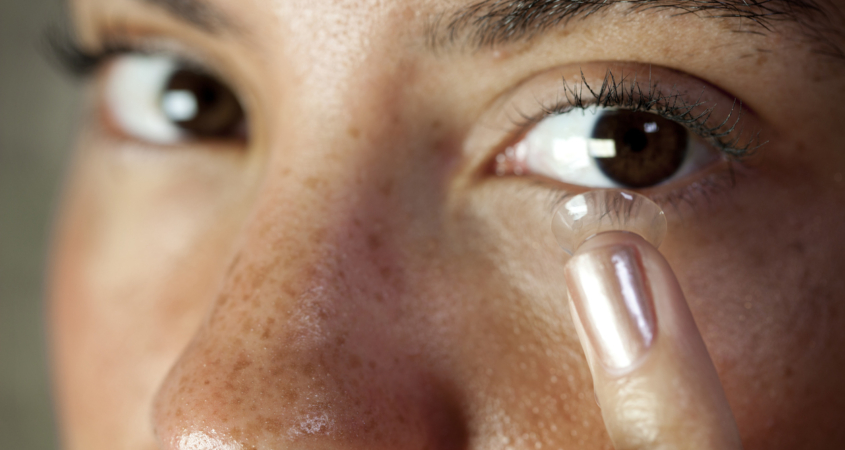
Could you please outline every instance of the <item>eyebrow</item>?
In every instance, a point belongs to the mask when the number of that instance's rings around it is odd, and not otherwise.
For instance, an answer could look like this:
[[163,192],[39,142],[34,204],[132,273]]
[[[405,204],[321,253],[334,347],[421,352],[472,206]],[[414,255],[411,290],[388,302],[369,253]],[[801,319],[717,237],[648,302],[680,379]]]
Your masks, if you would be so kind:
[[236,28],[227,15],[207,2],[202,0],[139,0],[145,3],[164,9],[177,18],[201,30],[210,34],[217,34],[223,32],[234,31]]
[[630,7],[624,13],[664,10],[673,10],[679,15],[693,14],[703,17],[738,21],[738,32],[761,34],[772,31],[776,22],[787,22],[799,25],[805,35],[820,45],[820,52],[845,59],[845,53],[832,38],[842,37],[842,33],[836,32],[843,26],[830,25],[830,17],[815,0],[482,0],[436,16],[429,23],[426,39],[432,48],[452,47],[459,44],[479,48],[511,44],[521,41],[526,41],[565,25],[575,19],[583,19],[597,14],[612,6],[623,4]]

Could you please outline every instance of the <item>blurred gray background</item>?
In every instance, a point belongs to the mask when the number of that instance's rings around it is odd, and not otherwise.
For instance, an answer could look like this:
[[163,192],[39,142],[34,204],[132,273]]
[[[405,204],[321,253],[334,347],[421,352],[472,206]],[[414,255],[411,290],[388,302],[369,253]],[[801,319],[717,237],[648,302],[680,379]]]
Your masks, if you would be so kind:
[[65,167],[71,149],[75,126],[75,110],[81,86],[58,72],[45,55],[42,36],[48,25],[61,23],[64,7],[60,0],[0,0],[0,449],[55,449],[57,444],[54,428],[45,344],[43,278],[51,218],[55,210]]

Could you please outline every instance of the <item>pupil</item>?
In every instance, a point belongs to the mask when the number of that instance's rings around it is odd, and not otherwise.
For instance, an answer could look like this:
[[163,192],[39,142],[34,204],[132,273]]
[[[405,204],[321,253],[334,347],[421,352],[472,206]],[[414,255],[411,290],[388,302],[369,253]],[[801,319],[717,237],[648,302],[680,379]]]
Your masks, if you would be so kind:
[[623,137],[623,143],[629,148],[631,152],[638,153],[644,150],[648,143],[648,139],[646,135],[643,131],[636,129],[632,129],[627,131],[626,131]]
[[245,115],[237,98],[228,87],[210,75],[181,68],[172,75],[161,97],[161,109],[170,121],[189,134],[197,138],[242,138]]
[[595,158],[596,162],[601,171],[612,180],[626,187],[639,188],[653,186],[670,178],[679,170],[686,156],[689,138],[687,129],[675,122],[650,113],[619,110],[601,111],[590,138],[613,142],[614,152],[612,156]]

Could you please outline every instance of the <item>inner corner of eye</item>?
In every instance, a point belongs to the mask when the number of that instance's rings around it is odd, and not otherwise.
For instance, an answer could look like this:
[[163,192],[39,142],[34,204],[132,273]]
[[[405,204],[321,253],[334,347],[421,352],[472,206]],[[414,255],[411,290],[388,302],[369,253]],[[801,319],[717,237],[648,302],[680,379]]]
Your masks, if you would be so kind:
[[681,124],[653,113],[609,108],[596,108],[593,114],[563,113],[540,120],[517,141],[496,155],[493,164],[497,176],[514,176],[534,175],[577,186],[597,188],[644,188],[657,185],[696,169],[697,159],[693,157],[696,149],[688,129]]

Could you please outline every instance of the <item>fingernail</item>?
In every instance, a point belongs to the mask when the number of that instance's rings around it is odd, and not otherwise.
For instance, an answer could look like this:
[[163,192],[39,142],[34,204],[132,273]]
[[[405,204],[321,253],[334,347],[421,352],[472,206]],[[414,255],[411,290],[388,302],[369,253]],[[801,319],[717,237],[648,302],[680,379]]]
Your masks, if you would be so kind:
[[601,248],[597,248],[573,257],[566,266],[565,277],[571,300],[577,312],[586,336],[595,352],[598,360],[608,369],[619,370],[631,367],[646,355],[656,336],[656,319],[653,301],[639,251],[633,246],[617,245]]

